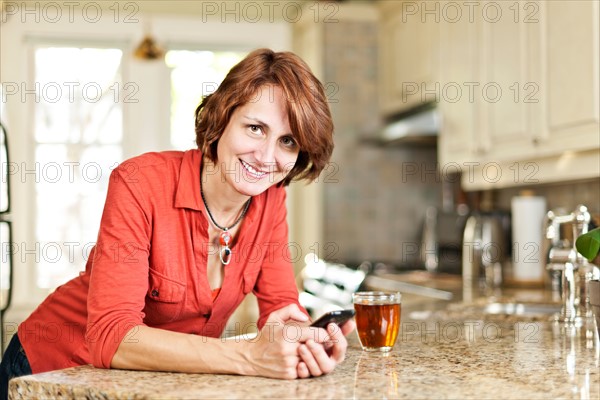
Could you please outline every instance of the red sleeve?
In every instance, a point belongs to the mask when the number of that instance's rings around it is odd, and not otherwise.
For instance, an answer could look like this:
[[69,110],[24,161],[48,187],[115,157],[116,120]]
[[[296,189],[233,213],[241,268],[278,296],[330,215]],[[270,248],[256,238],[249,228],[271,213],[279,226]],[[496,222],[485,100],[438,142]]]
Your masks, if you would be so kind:
[[297,290],[288,242],[288,227],[286,218],[287,214],[286,205],[286,193],[283,188],[276,191],[275,199],[267,204],[267,208],[275,214],[273,221],[273,229],[270,241],[266,247],[266,255],[253,291],[258,300],[260,314],[258,324],[259,329],[263,327],[270,313],[289,304],[297,304],[300,309],[308,315],[306,311],[299,303],[298,299],[299,295]]
[[[86,339],[94,367],[109,368],[111,361],[119,345],[129,330],[143,324],[145,299],[145,295],[148,288],[148,258],[152,223],[150,213],[143,197],[143,177],[138,173],[130,173],[136,169],[135,161],[129,161],[120,166],[111,174],[107,196],[96,246],[90,255],[91,273],[88,301],[88,325],[86,331]],[[134,335],[126,340],[136,340]]]

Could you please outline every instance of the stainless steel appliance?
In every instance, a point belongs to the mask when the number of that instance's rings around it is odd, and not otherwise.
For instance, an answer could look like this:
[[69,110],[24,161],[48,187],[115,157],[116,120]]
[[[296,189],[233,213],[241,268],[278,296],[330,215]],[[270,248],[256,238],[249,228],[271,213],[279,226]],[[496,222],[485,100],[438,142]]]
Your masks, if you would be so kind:
[[387,124],[381,132],[381,139],[385,141],[393,142],[397,144],[405,143],[410,144],[436,144],[440,125],[440,118],[439,113],[434,105],[427,105],[413,110],[405,114],[398,116]]
[[473,285],[491,288],[499,287],[504,279],[505,270],[504,265],[506,260],[510,259],[511,253],[511,243],[510,234],[511,230],[510,213],[504,211],[474,212],[468,219],[465,226],[462,245],[463,250],[462,261],[463,285],[467,287]]
[[440,209],[433,207],[429,207],[426,211],[422,240],[421,253],[421,260],[426,270],[432,272],[461,273],[462,241],[463,232],[468,214],[464,212]]
[[465,224],[469,214],[469,208],[466,197],[460,186],[460,174],[443,175],[441,185],[441,207],[430,207],[426,209],[422,234],[420,258],[423,267],[430,272],[439,272],[461,274],[462,241]]
[[436,147],[441,123],[441,118],[435,102],[429,102],[398,114],[387,117],[376,130],[375,132],[369,132],[366,138],[362,138],[364,142],[384,146],[403,146]]

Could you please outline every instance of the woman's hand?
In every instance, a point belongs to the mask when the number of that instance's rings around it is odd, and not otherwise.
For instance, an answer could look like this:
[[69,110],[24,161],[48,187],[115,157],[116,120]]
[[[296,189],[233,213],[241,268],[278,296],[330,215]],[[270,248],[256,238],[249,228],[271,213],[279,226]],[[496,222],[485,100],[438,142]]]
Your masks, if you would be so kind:
[[[332,372],[337,365],[344,361],[347,348],[347,341],[345,336],[354,330],[355,324],[353,320],[349,320],[340,329],[336,324],[332,323],[327,326],[327,337],[323,342],[319,343],[314,340],[310,339],[299,346],[299,352],[301,359],[297,367],[297,374],[299,378],[306,378],[312,376],[318,376]],[[319,328],[310,328],[314,330]]]
[[330,373],[338,364],[344,360],[347,347],[347,342],[344,335],[351,332],[354,328],[354,321],[347,322],[341,329],[334,324],[330,324],[327,331],[321,328],[306,327],[307,317],[296,305],[292,304],[272,313],[263,328],[252,342],[247,344],[249,351],[247,360],[252,369],[252,374],[283,379],[305,378]]
[[247,344],[247,360],[252,370],[252,375],[264,376],[282,379],[297,379],[297,366],[299,361],[298,348],[300,344],[308,339],[307,330],[298,324],[308,322],[308,318],[294,303],[271,313],[264,326],[255,338]]

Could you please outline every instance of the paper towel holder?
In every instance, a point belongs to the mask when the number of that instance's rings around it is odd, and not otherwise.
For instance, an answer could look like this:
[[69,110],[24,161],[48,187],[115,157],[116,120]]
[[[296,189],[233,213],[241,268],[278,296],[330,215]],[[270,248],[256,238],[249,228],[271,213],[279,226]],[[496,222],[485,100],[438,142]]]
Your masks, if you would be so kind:
[[545,263],[542,258],[543,234],[544,219],[546,215],[546,199],[542,196],[536,196],[532,190],[521,190],[518,196],[513,197],[511,201],[512,237],[513,246],[511,283],[518,286],[539,287],[544,287]]

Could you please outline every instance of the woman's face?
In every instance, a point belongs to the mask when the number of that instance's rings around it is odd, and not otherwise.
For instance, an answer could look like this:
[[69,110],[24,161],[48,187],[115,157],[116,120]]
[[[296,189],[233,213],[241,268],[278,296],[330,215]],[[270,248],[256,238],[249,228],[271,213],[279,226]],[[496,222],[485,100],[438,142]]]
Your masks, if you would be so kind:
[[267,85],[262,87],[250,101],[235,110],[219,141],[217,149],[218,165],[217,169],[221,172],[221,179],[241,194],[248,196],[258,195],[273,185],[283,180],[293,167],[297,159],[299,152],[298,144],[294,138],[289,125],[286,107],[285,95],[279,86]]

